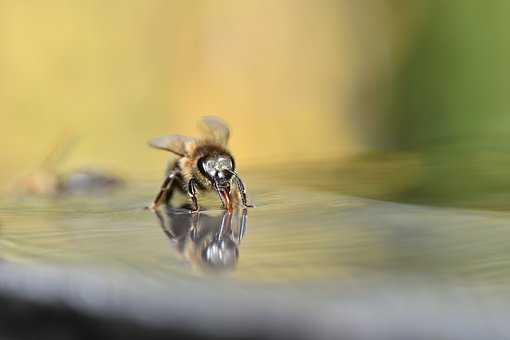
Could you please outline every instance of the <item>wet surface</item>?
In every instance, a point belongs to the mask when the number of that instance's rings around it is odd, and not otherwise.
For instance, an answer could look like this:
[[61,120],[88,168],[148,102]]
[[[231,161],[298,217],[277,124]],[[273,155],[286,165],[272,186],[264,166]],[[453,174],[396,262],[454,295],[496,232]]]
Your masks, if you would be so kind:
[[214,207],[200,213],[197,220],[184,209],[163,210],[159,216],[142,208],[154,197],[158,182],[132,184],[119,191],[101,195],[79,195],[56,199],[32,198],[4,198],[0,207],[0,258],[17,263],[62,264],[78,268],[93,268],[136,273],[161,281],[177,277],[219,278],[243,284],[301,286],[342,284],[344,288],[414,279],[421,283],[436,282],[506,294],[510,293],[510,213],[418,206],[372,200],[304,187],[288,186],[256,176],[246,176],[250,197],[258,207],[227,216],[220,210],[215,195],[201,200],[203,206]]

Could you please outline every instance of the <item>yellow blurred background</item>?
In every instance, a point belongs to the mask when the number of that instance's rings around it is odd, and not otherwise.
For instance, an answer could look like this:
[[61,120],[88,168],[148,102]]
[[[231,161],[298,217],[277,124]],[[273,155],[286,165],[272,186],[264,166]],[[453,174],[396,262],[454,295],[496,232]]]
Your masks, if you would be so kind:
[[[377,105],[380,97],[372,83],[383,82],[391,73],[389,66],[397,58],[403,39],[398,28],[409,24],[382,2],[375,1],[359,4],[349,1],[310,1],[302,0],[254,1],[206,0],[202,1],[134,0],[112,1],[82,0],[62,0],[34,1],[0,0],[0,149],[0,183],[4,184],[19,172],[36,168],[57,143],[66,143],[67,138],[76,137],[80,141],[60,167],[98,166],[132,177],[159,177],[166,154],[148,149],[146,142],[149,138],[170,133],[194,134],[197,120],[204,114],[216,114],[228,121],[232,129],[231,147],[242,165],[343,157],[365,149],[367,132],[377,123]],[[358,124],[363,115],[374,118],[361,120],[369,123],[362,126]],[[360,101],[360,93],[369,94]]]
[[[510,200],[510,142],[508,79],[510,53],[506,15],[510,2],[494,0],[490,5],[474,0],[460,2],[384,0],[355,1],[341,0],[203,0],[199,1],[137,0],[62,0],[34,1],[0,0],[0,188],[11,182],[15,176],[37,168],[56,145],[79,141],[59,167],[59,172],[81,167],[98,167],[132,179],[159,179],[167,154],[147,147],[148,138],[175,133],[194,135],[198,117],[214,114],[224,118],[232,127],[231,147],[241,168],[279,163],[300,163],[320,159],[337,161],[367,154],[381,156],[361,165],[367,172],[359,178],[345,178],[345,173],[332,166],[330,175],[372,190],[377,179],[392,195],[385,198],[417,202],[460,202],[465,199],[508,208]],[[359,167],[354,166],[346,169],[356,177]],[[398,183],[400,173],[406,174],[405,185]]]

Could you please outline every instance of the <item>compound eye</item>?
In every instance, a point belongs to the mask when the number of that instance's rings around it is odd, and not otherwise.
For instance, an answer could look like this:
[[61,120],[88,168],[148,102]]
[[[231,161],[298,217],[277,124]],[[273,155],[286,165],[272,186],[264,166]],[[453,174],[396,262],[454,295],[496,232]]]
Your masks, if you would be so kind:
[[213,177],[215,176],[217,172],[216,165],[217,164],[215,160],[213,159],[207,159],[203,164],[204,169],[206,173]]
[[218,160],[216,167],[217,170],[220,171],[228,170],[232,170],[232,162],[230,158],[226,157],[220,157]]

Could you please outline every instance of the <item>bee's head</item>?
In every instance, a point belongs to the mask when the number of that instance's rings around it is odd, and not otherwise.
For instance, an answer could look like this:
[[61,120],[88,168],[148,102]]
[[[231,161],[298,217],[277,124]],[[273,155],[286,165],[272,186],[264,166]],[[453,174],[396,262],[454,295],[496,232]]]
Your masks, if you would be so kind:
[[218,187],[223,188],[229,186],[233,175],[234,167],[234,161],[232,157],[226,154],[218,154],[214,155],[208,156],[199,159],[198,163],[198,167],[200,171],[204,176],[210,180],[212,184],[216,184]]

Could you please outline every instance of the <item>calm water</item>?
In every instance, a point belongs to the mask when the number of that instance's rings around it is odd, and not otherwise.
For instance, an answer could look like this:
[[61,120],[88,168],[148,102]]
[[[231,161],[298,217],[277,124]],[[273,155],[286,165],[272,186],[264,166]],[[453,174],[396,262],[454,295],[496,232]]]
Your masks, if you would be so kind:
[[[249,193],[257,208],[248,210],[245,216],[242,211],[230,216],[215,208],[201,214],[195,219],[185,211],[179,209],[163,211],[160,216],[142,209],[152,198],[159,183],[138,183],[109,195],[73,196],[61,199],[25,198],[4,198],[0,207],[0,256],[4,261],[61,264],[124,271],[135,271],[162,280],[169,277],[214,277],[241,282],[256,283],[308,284],[341,282],[346,285],[410,278],[443,282],[457,286],[504,290],[510,282],[510,214],[506,213],[408,205],[371,200],[282,183],[259,176],[248,176]],[[214,207],[218,202],[212,197],[201,201],[206,206]]]

